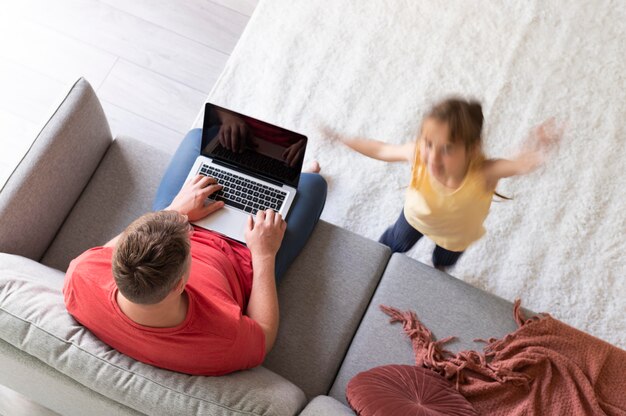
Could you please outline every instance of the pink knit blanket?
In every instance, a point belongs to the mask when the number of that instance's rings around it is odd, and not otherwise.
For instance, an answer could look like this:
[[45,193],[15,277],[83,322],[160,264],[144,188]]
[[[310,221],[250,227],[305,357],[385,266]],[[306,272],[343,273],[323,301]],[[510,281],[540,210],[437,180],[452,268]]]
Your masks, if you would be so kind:
[[392,317],[391,322],[402,322],[405,333],[410,337],[415,354],[416,365],[431,369],[456,383],[456,387],[472,404],[479,413],[486,415],[526,416],[535,415],[614,415],[626,416],[626,352],[601,340],[567,325],[546,314],[526,320],[523,316],[517,299],[512,312],[519,328],[501,339],[488,339],[484,352],[464,351],[453,354],[442,347],[454,337],[435,341],[430,330],[421,323],[414,312],[404,312],[381,305],[381,309]]

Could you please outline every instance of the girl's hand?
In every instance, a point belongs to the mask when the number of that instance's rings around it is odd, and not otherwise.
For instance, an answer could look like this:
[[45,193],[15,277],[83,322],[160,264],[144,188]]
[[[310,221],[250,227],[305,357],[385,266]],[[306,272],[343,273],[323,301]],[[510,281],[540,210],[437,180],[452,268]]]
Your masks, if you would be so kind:
[[340,134],[329,126],[325,124],[318,124],[318,129],[321,135],[329,139],[333,142],[340,141],[342,140]]
[[532,129],[522,148],[524,150],[517,157],[515,161],[517,165],[517,174],[524,174],[532,172],[544,163],[548,155],[560,142],[565,128],[564,123],[557,123],[554,118],[550,118]]
[[531,130],[531,133],[527,139],[526,145],[529,146],[529,150],[542,150],[547,151],[551,150],[559,144],[563,134],[565,126],[563,122],[557,123],[555,119],[552,117]]
[[321,134],[328,139],[333,144],[339,143],[359,152],[365,154],[369,156],[368,154],[363,152],[359,147],[359,142],[363,140],[341,135],[341,134],[329,126],[324,124],[319,124],[318,128]]
[[484,165],[483,170],[486,180],[486,185],[488,189],[494,189],[500,179],[514,176],[527,174],[539,168],[545,161],[550,151],[557,146],[561,139],[564,131],[564,123],[557,123],[554,118],[551,118],[532,129],[522,148],[522,152],[514,158],[510,160],[504,159],[495,159],[487,160]]

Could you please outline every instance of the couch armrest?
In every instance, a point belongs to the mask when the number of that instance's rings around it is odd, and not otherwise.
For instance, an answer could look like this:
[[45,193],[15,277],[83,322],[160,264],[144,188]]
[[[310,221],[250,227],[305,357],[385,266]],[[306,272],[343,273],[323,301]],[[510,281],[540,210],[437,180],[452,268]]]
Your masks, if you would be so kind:
[[41,258],[95,170],[112,140],[110,129],[99,101],[91,86],[85,79],[81,78],[72,86],[67,95],[42,129],[26,154],[0,191],[0,251],[20,255],[36,260]]

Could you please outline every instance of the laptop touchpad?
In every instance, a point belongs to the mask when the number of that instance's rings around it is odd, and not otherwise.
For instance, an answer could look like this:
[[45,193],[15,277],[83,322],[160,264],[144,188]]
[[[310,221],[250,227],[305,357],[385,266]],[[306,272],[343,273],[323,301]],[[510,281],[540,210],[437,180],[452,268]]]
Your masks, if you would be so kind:
[[236,240],[245,243],[245,229],[247,222],[247,217],[250,215],[237,210],[225,207],[213,213],[203,219],[193,222],[198,226],[227,235]]

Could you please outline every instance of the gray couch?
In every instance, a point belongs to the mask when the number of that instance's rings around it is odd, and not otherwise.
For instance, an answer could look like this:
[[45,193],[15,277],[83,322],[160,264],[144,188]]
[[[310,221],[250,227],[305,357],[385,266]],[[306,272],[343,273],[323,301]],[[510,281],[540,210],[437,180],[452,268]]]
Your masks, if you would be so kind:
[[170,372],[134,361],[105,345],[72,319],[65,309],[61,291],[66,267],[71,259],[90,247],[100,245],[121,231],[132,219],[149,210],[158,182],[171,156],[126,136],[113,139],[98,99],[89,84],[82,78],[72,87],[0,193],[0,383],[63,415],[94,415],[353,415],[345,400],[345,384],[358,372],[387,363],[413,364],[412,350],[399,325],[389,325],[388,317],[379,310],[379,304],[414,310],[437,337],[460,336],[449,349],[482,348],[471,340],[501,336],[515,329],[511,304],[403,255],[391,255],[386,247],[321,220],[305,248],[279,286],[281,321],[277,343],[261,367],[221,377],[199,377]]

